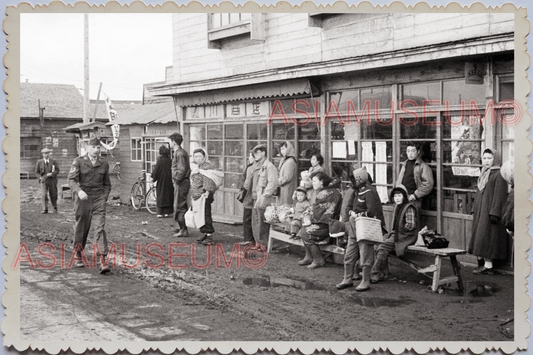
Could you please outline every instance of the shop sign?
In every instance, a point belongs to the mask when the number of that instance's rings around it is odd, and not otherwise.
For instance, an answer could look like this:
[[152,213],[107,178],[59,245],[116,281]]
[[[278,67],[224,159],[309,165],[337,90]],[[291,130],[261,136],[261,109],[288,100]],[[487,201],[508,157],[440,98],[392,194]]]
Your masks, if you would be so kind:
[[204,107],[202,106],[195,106],[193,107],[187,107],[185,111],[185,118],[188,119],[203,119],[204,117]]
[[482,85],[484,81],[483,78],[483,67],[480,63],[472,62],[466,62],[465,65],[465,83],[467,84],[471,84]]
[[248,116],[249,117],[266,116],[268,113],[268,102],[250,102],[246,104],[247,117]]
[[236,118],[245,117],[246,113],[246,105],[243,103],[228,103],[226,106],[226,117],[231,118]]

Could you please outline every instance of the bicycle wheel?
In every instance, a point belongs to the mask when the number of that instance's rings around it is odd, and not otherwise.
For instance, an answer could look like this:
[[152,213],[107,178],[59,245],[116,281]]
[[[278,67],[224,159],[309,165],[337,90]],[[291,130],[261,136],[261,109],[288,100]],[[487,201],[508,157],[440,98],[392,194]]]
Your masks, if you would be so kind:
[[133,209],[137,211],[141,208],[144,201],[143,190],[142,185],[138,182],[136,182],[133,186],[131,192],[130,198]]
[[146,207],[148,211],[152,214],[156,214],[157,212],[157,199],[156,190],[155,188],[151,188],[148,192],[146,196]]

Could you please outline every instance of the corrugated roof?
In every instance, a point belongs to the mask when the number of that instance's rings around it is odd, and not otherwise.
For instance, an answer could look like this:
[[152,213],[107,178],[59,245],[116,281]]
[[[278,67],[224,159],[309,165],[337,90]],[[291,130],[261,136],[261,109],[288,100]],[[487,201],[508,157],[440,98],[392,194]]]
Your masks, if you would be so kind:
[[177,118],[173,101],[160,103],[150,104],[137,106],[133,109],[123,113],[119,113],[119,118],[114,123],[122,125],[140,124],[157,123],[161,123],[163,124],[171,122],[177,122]]
[[81,94],[74,85],[58,84],[26,83],[21,81],[20,86],[20,117],[39,117],[39,105],[38,101],[40,100],[41,108],[45,108],[44,113],[44,117],[63,118],[83,118],[83,98]]
[[181,106],[195,106],[235,101],[255,99],[262,99],[274,97],[287,97],[304,95],[309,94],[317,94],[316,88],[312,86],[308,79],[297,79],[290,80],[264,83],[239,87],[231,87],[218,90],[214,90],[198,92],[183,93],[176,95],[177,104]]

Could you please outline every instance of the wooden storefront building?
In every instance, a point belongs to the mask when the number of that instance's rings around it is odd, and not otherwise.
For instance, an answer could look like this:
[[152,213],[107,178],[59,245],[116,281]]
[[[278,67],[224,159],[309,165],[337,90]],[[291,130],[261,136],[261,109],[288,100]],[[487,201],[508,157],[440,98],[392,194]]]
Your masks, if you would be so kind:
[[279,145],[288,140],[295,145],[300,172],[308,167],[311,152],[320,151],[325,158],[325,168],[329,173],[335,168],[342,168],[345,180],[354,167],[366,166],[373,177],[389,219],[392,209],[387,194],[394,185],[402,163],[406,158],[406,143],[413,140],[421,144],[423,158],[432,168],[435,179],[435,189],[423,202],[423,225],[445,232],[451,247],[466,249],[470,238],[472,222],[471,210],[483,148],[493,147],[501,153],[503,162],[514,157],[514,130],[510,124],[517,113],[512,102],[514,94],[514,21],[512,14],[420,14],[398,13],[368,14],[174,14],[175,55],[171,76],[166,83],[149,88],[153,96],[172,96],[186,149],[190,152],[197,147],[205,147],[213,164],[225,173],[225,183],[215,197],[214,212],[228,220],[242,220],[242,206],[235,198],[239,188],[248,150],[259,143],[269,144],[269,159],[276,164],[280,161]]

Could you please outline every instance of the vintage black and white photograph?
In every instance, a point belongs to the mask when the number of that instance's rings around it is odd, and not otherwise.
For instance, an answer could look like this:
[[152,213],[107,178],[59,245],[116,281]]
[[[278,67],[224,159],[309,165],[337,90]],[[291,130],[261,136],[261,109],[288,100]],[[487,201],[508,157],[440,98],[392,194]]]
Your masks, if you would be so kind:
[[17,329],[3,330],[5,345],[40,346],[49,351],[67,346],[78,351],[110,343],[143,350],[153,344],[169,349],[204,346],[259,349],[262,344],[287,344],[314,349],[356,349],[364,343],[367,349],[413,349],[415,341],[427,352],[432,344],[455,349],[526,349],[530,330],[526,310],[527,249],[530,244],[526,218],[531,213],[527,159],[531,149],[526,94],[524,54],[526,11],[512,6],[444,11],[406,9],[402,4],[375,12],[372,7],[281,11],[178,8],[134,10],[116,6],[103,9],[57,4],[45,10],[24,6],[8,8],[5,30],[16,65],[9,70],[5,90],[13,105],[7,113],[6,130],[16,162],[7,156],[7,170],[14,174],[5,194],[20,206],[3,212],[19,217],[5,244],[9,251],[3,265],[9,282],[16,283]]

